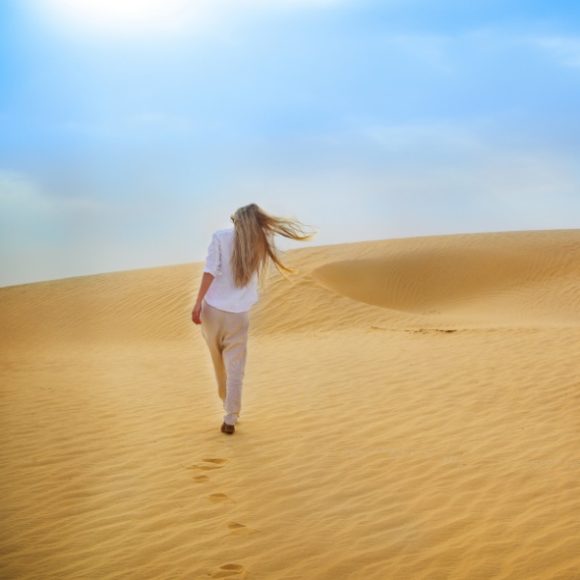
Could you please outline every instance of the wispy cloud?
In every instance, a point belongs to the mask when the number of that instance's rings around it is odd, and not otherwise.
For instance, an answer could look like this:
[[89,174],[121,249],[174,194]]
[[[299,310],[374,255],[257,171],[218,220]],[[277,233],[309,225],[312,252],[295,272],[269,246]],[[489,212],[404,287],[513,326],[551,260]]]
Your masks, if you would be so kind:
[[114,118],[108,118],[90,121],[78,120],[69,120],[59,124],[58,128],[68,132],[97,137],[113,137],[137,131],[151,131],[169,133],[191,133],[197,126],[192,118],[185,116],[156,111],[145,111]]
[[0,208],[3,219],[7,221],[16,214],[33,216],[38,214],[51,215],[70,213],[98,214],[111,209],[109,205],[99,200],[80,196],[65,196],[49,193],[36,182],[28,176],[19,172],[8,170],[0,170]]
[[[0,172],[0,286],[125,269],[180,260],[167,258],[165,251],[179,256],[179,246],[163,213],[143,202],[136,204],[127,199],[105,200],[85,195],[65,195],[54,192],[29,175],[4,168]],[[185,254],[185,244],[181,241],[181,256]]]
[[539,36],[528,39],[530,43],[546,51],[550,54],[563,66],[575,68],[580,68],[580,36]]
[[455,153],[469,151],[481,150],[484,146],[481,137],[472,129],[465,125],[438,120],[427,123],[415,122],[400,124],[389,124],[379,123],[361,126],[353,129],[353,137],[357,134],[360,138],[367,139],[369,143],[374,143],[384,151],[401,152],[408,150],[416,152],[420,150],[433,152],[438,149],[453,149]]
[[416,60],[421,62],[429,68],[442,72],[449,73],[454,71],[454,59],[455,53],[452,49],[457,43],[460,37],[451,35],[418,33],[412,34],[408,33],[406,34],[389,34],[382,37],[383,44]]
[[550,55],[562,66],[576,68],[580,68],[580,36],[536,35],[527,35],[516,29],[511,30],[498,26],[484,26],[486,27],[466,28],[452,33],[440,34],[422,33],[388,34],[382,37],[384,44],[412,57],[435,70],[448,73],[457,72],[458,65],[462,64],[467,56],[479,51],[488,58],[504,56],[510,58],[514,50],[523,47],[533,47]]

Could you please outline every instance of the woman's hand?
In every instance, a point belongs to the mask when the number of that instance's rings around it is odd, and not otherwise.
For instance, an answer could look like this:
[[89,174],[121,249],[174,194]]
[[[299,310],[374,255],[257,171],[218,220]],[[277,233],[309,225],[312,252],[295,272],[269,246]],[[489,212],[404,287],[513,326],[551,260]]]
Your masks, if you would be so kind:
[[196,302],[192,312],[192,319],[193,323],[197,324],[201,324],[201,319],[200,317],[202,305],[201,302]]

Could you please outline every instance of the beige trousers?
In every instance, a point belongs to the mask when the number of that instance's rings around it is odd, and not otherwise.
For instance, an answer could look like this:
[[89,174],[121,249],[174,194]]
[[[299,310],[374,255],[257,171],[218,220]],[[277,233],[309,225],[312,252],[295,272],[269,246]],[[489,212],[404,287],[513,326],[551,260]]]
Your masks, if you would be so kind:
[[200,317],[201,321],[201,331],[209,349],[217,381],[219,398],[223,401],[224,415],[224,421],[228,424],[236,424],[241,411],[242,388],[247,354],[247,342],[249,327],[249,311],[237,313],[221,310],[210,305],[203,300]]

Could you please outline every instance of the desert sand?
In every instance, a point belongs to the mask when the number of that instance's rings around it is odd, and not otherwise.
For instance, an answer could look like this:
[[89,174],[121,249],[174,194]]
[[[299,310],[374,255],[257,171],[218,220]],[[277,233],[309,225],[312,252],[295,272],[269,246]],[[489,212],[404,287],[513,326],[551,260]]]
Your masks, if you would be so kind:
[[236,578],[277,580],[340,579],[580,579],[580,229],[454,234],[302,247],[285,252],[282,258],[299,272],[286,278],[273,269],[259,303],[252,309],[241,417],[233,436],[220,433],[222,411],[207,347],[190,314],[201,280],[203,262],[64,279],[0,288],[1,360],[1,578],[173,579]]

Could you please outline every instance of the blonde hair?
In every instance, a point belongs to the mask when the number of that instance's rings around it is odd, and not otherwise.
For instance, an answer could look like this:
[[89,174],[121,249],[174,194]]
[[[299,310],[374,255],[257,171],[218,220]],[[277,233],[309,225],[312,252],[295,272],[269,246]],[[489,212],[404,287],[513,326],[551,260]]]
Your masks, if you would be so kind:
[[237,287],[243,287],[248,283],[253,275],[257,271],[260,287],[264,285],[270,261],[274,263],[284,277],[284,271],[295,274],[296,270],[285,265],[281,262],[273,237],[276,233],[292,240],[304,241],[312,239],[316,232],[307,233],[302,229],[303,224],[296,219],[271,215],[255,203],[251,203],[236,210],[230,217],[234,223],[235,231],[235,239],[231,261],[234,283]]

